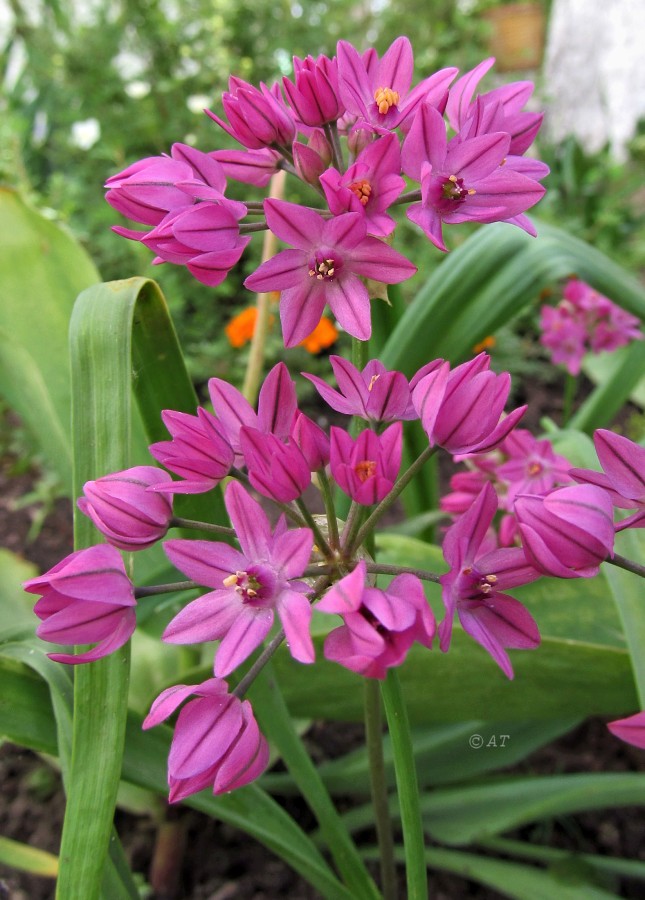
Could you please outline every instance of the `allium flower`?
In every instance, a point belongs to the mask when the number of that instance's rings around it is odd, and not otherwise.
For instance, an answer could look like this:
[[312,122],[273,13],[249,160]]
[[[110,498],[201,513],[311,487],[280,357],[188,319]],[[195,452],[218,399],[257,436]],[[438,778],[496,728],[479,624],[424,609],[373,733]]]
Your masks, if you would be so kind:
[[280,502],[287,503],[300,497],[309,485],[311,481],[309,464],[296,442],[283,443],[274,435],[264,433],[257,429],[243,426],[240,432],[241,449],[246,464],[251,485],[264,496]]
[[268,743],[259,730],[249,700],[242,701],[228,691],[228,684],[216,677],[197,685],[179,685],[166,689],[154,702],[142,728],[148,729],[165,721],[191,694],[197,697],[185,705],[178,716],[168,760],[169,799],[171,803],[179,801],[212,785],[214,795],[225,793],[250,783],[261,775],[269,761]]
[[569,472],[575,480],[598,486],[608,493],[614,506],[627,509],[637,507],[637,512],[615,524],[617,532],[629,527],[645,527],[645,448],[624,437],[604,429],[598,429],[594,434],[594,445],[605,474],[589,470],[573,469]]
[[598,572],[600,563],[613,554],[614,534],[612,501],[607,492],[593,485],[577,485],[557,489],[544,496],[522,495],[515,500],[515,514],[518,521],[524,550],[530,563],[543,574],[566,578],[595,576]]
[[540,639],[538,628],[531,615],[519,601],[503,593],[507,589],[528,583],[539,577],[538,573],[527,561],[522,549],[501,549],[489,551],[482,547],[497,509],[497,501],[493,487],[487,483],[470,508],[446,533],[443,544],[443,552],[451,571],[441,576],[446,617],[439,627],[440,645],[443,652],[449,649],[455,610],[464,630],[482,645],[509,678],[513,678],[513,669],[505,648],[532,649],[539,645]]
[[519,215],[538,202],[546,191],[537,181],[503,165],[510,147],[510,136],[504,132],[494,132],[463,139],[457,136],[448,143],[443,116],[430,104],[423,104],[415,117],[403,146],[402,163],[405,174],[421,183],[422,202],[409,207],[406,213],[409,219],[419,225],[433,243],[441,250],[446,250],[442,234],[442,223],[453,224],[469,221],[488,223],[505,220]]
[[283,201],[268,199],[264,204],[268,226],[278,237],[297,248],[283,251],[262,264],[244,283],[248,289],[259,292],[281,290],[280,309],[285,346],[292,347],[308,336],[320,320],[325,304],[329,305],[336,319],[349,334],[362,340],[368,339],[371,333],[371,322],[369,294],[361,278],[370,278],[387,284],[398,283],[413,275],[417,268],[404,257],[376,238],[368,237],[365,219],[359,213],[347,213],[327,220],[313,210]]
[[506,488],[501,494],[501,501],[504,509],[512,511],[515,498],[520,494],[545,494],[557,485],[563,485],[572,482],[569,472],[571,465],[570,461],[555,452],[549,439],[537,439],[526,429],[514,429],[499,447],[506,459],[495,468],[495,476]]
[[409,385],[403,373],[387,370],[379,360],[370,360],[361,372],[344,358],[332,355],[330,361],[338,385],[339,391],[334,390],[323,379],[303,372],[304,377],[313,383],[320,395],[331,408],[341,413],[359,416],[371,421],[393,421],[399,419],[412,419],[417,416],[411,404]]
[[173,440],[154,443],[149,448],[151,455],[172,472],[182,477],[182,481],[162,481],[150,487],[151,490],[167,493],[200,493],[210,490],[227,475],[234,461],[234,451],[222,433],[218,420],[206,410],[200,407],[195,416],[176,411],[166,410],[162,412],[162,419]]
[[202,540],[171,540],[164,543],[164,548],[170,560],[179,570],[198,583],[214,589],[188,604],[167,626],[162,639],[172,643],[198,643],[217,639],[221,641],[215,657],[215,676],[226,676],[245,660],[266,637],[272,627],[276,610],[281,621],[292,656],[302,663],[314,662],[314,652],[309,630],[311,607],[305,595],[309,588],[304,583],[291,581],[303,573],[309,561],[313,545],[312,532],[307,528],[287,530],[283,516],[272,533],[267,516],[258,503],[249,496],[238,482],[230,482],[225,493],[225,504],[241,547],[241,552],[227,544]]
[[41,599],[35,604],[34,611],[42,621],[36,632],[41,639],[54,643],[73,645],[99,642],[93,649],[78,655],[59,653],[47,654],[55,661],[71,664],[90,662],[111,654],[127,642],[136,627],[134,588],[126,573],[120,553],[112,546],[101,544],[72,553],[43,575],[25,582],[23,586],[27,592],[41,595]]
[[277,148],[290,147],[296,133],[295,123],[293,117],[280,96],[279,88],[271,89],[261,82],[260,89],[232,75],[229,80],[229,91],[223,93],[222,103],[229,122],[227,123],[207,109],[207,114],[231,136],[245,147],[254,150],[268,147],[273,149]]
[[93,481],[86,482],[83,488],[84,496],[78,499],[77,504],[82,513],[88,516],[111,545],[123,550],[140,550],[151,546],[166,535],[172,516],[172,498],[146,490],[149,486],[172,482],[170,475],[152,466],[141,466],[110,474]]
[[380,60],[372,48],[362,55],[348,42],[340,41],[337,48],[340,92],[348,111],[369,123],[375,131],[382,133],[400,127],[404,129],[422,101],[438,105],[445,100],[448,86],[458,71],[454,68],[442,69],[420,83],[410,92],[413,70],[413,54],[409,38],[402,36],[395,40]]
[[394,229],[397,223],[386,211],[405,189],[405,181],[401,176],[401,157],[398,139],[395,134],[388,134],[370,144],[342,176],[334,167],[328,169],[319,177],[331,212],[336,216],[345,212],[358,212],[365,216],[368,233],[377,236],[388,236]]
[[553,364],[563,364],[572,375],[579,374],[583,357],[588,350],[595,353],[614,350],[629,343],[632,339],[642,339],[639,320],[593,289],[591,285],[577,279],[570,279],[564,289],[563,300],[554,307],[543,306],[541,311],[540,328],[541,332],[540,341],[551,353]]
[[616,737],[625,742],[640,748],[645,749],[645,712],[640,712],[629,717],[611,722],[607,726],[610,732]]
[[366,586],[366,565],[361,561],[353,571],[335,584],[315,607],[319,611],[338,614],[343,618],[344,624],[330,633],[325,640],[324,653],[326,658],[369,678],[385,679],[388,668],[396,666],[403,662],[412,644],[416,641],[427,647],[431,647],[435,631],[434,617],[426,599],[420,579],[410,574],[402,574],[393,579],[385,591]]
[[325,432],[314,422],[298,410],[294,419],[291,436],[292,440],[298,445],[312,473],[324,468],[329,463],[330,455],[330,441]]
[[431,444],[437,444],[453,454],[477,453],[492,449],[508,436],[526,410],[526,406],[519,407],[500,420],[510,389],[510,377],[508,373],[496,374],[490,370],[490,357],[484,353],[448,372],[447,364],[439,365],[442,361],[435,361],[422,369],[411,381],[412,401]]
[[336,58],[331,59],[321,54],[316,60],[309,55],[303,60],[293,57],[294,75],[294,82],[285,77],[283,83],[285,94],[298,119],[306,126],[319,127],[335,121],[344,114],[344,106],[340,97],[338,81],[338,66]]
[[221,166],[226,176],[240,182],[251,184],[257,187],[265,187],[270,181],[272,176],[279,171],[279,164],[282,160],[282,155],[277,151],[264,148],[255,150],[241,150],[225,149],[213,151],[211,155]]
[[289,439],[293,419],[297,409],[297,401],[295,384],[284,363],[279,363],[269,371],[259,393],[257,414],[241,392],[224,380],[217,378],[210,379],[208,385],[211,401],[217,417],[218,427],[241,461],[240,430],[244,425],[275,436],[282,441]]
[[369,429],[362,431],[354,441],[344,429],[331,427],[330,467],[333,477],[342,490],[359,504],[368,505],[381,501],[389,492],[395,483],[400,468],[402,451],[402,424],[398,422],[389,427],[379,436]]

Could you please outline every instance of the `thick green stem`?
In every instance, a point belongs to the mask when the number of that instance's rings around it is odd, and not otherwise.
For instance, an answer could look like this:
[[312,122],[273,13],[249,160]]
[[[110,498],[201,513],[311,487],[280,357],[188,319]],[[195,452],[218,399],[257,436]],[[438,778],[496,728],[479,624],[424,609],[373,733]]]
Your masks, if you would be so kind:
[[173,527],[197,530],[205,531],[210,533],[221,534],[227,536],[234,536],[236,532],[232,528],[176,516],[172,517],[169,527]]
[[414,755],[407,712],[397,672],[394,668],[390,668],[381,688],[391,740],[403,835],[406,868],[407,900],[427,900],[428,894],[427,873],[424,852],[424,836]]
[[324,503],[326,512],[330,542],[332,548],[337,550],[340,546],[338,526],[338,522],[335,511],[331,486],[325,470],[321,469],[317,474],[318,482]]
[[316,544],[320,553],[324,555],[327,559],[333,559],[334,554],[309,510],[302,499],[298,498],[296,501],[297,506],[307,524],[313,532]]
[[369,762],[371,795],[378,841],[382,892],[384,900],[396,900],[397,894],[396,871],[394,856],[394,846],[388,802],[388,795],[385,771],[383,748],[381,701],[378,683],[373,679],[365,679],[365,690],[364,715],[366,735],[366,744]]

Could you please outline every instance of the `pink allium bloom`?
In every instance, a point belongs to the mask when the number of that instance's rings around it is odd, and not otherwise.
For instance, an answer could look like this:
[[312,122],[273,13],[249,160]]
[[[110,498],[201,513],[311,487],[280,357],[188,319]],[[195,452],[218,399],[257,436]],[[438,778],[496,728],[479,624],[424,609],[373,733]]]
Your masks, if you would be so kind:
[[281,97],[278,86],[271,89],[262,83],[259,89],[235,76],[229,78],[229,90],[222,95],[223,107],[229,122],[227,123],[212,112],[206,109],[207,114],[231,136],[245,147],[254,150],[268,147],[273,149],[288,148],[295,137],[296,128],[294,119]]
[[396,666],[403,662],[412,644],[417,641],[430,649],[435,632],[435,621],[420,581],[415,575],[403,574],[395,577],[385,590],[366,587],[366,563],[360,562],[353,571],[335,584],[315,607],[319,611],[338,614],[343,618],[344,624],[330,633],[325,640],[324,653],[326,658],[369,678],[385,679],[388,668]]
[[342,428],[331,427],[331,441],[330,464],[332,476],[343,491],[359,504],[368,505],[381,501],[391,490],[399,472],[402,453],[402,423],[397,422],[386,429],[380,436],[368,429],[361,432],[355,440]]
[[172,410],[163,410],[162,419],[173,440],[154,443],[149,448],[151,455],[168,469],[181,477],[182,481],[163,481],[150,486],[150,490],[168,493],[200,493],[210,490],[228,474],[233,463],[235,454],[231,446],[222,433],[218,420],[206,410],[200,407],[196,416]]
[[170,212],[162,222],[145,235],[121,229],[114,229],[126,237],[138,239],[158,256],[152,262],[158,264],[165,262],[186,266],[196,279],[209,286],[216,286],[224,281],[232,267],[237,263],[250,240],[250,236],[241,236],[238,221],[241,217],[228,200],[224,203],[203,202],[190,207]]
[[442,235],[442,223],[455,224],[467,221],[487,223],[505,220],[523,213],[542,197],[546,190],[534,180],[503,165],[509,151],[510,135],[504,132],[492,132],[464,139],[457,136],[448,143],[443,116],[430,104],[423,104],[415,117],[403,147],[402,156],[403,172],[421,183],[422,202],[408,207],[407,217],[420,226],[432,242],[441,250],[446,250]]
[[486,650],[509,678],[513,678],[513,669],[505,648],[532,649],[539,645],[540,637],[536,623],[523,605],[503,592],[507,589],[531,582],[540,575],[527,561],[522,549],[501,549],[489,551],[483,546],[497,509],[497,500],[493,487],[487,483],[470,508],[446,533],[443,544],[444,556],[451,570],[441,578],[446,616],[439,628],[441,651],[447,651],[450,644],[454,614],[456,609],[462,627]]
[[594,443],[604,474],[589,470],[573,469],[569,472],[575,480],[598,486],[608,493],[614,506],[627,509],[637,507],[637,512],[616,524],[616,532],[629,527],[645,527],[645,448],[624,437],[604,429],[598,429],[594,434]]
[[616,737],[625,742],[645,750],[645,712],[640,712],[629,717],[611,722],[607,726],[610,732]]
[[246,785],[259,777],[266,768],[269,760],[268,744],[258,728],[250,703],[228,693],[228,684],[216,677],[197,685],[179,685],[166,689],[155,700],[142,727],[148,729],[165,721],[191,694],[197,697],[185,705],[179,714],[175,727],[168,762],[169,799],[171,803],[179,801],[212,785],[214,795],[225,793]]
[[334,122],[344,114],[344,106],[340,97],[338,81],[338,65],[335,57],[330,59],[322,54],[316,59],[308,55],[304,60],[293,57],[294,81],[283,77],[284,90],[288,101],[300,122],[309,127],[321,127],[327,123]]
[[282,156],[279,152],[265,148],[255,150],[233,150],[225,149],[213,151],[211,155],[221,166],[226,176],[240,182],[251,184],[258,187],[265,187],[269,182],[272,176],[278,171]]
[[[307,145],[297,141],[293,145],[294,166],[300,178],[304,181],[318,188],[320,178],[329,165],[330,159],[326,159],[311,143]],[[318,134],[317,130],[314,134]]]
[[526,429],[515,429],[500,446],[500,450],[506,457],[506,461],[497,466],[495,471],[496,477],[506,486],[502,498],[503,508],[512,511],[515,498],[520,494],[545,494],[557,485],[571,484],[572,479],[569,474],[571,463],[563,456],[555,453],[551,442],[547,439],[538,440]]
[[162,639],[172,643],[199,643],[212,640],[221,640],[215,659],[215,676],[226,676],[245,660],[267,636],[273,624],[276,610],[281,621],[292,656],[302,663],[313,663],[314,652],[309,630],[311,607],[305,595],[309,588],[305,583],[291,581],[303,573],[309,561],[313,545],[312,532],[307,528],[287,530],[283,516],[272,531],[268,518],[258,503],[236,482],[230,482],[225,491],[225,504],[240,544],[241,552],[224,543],[201,540],[170,540],[163,544],[170,561],[189,578],[214,590],[188,604],[167,626]]
[[154,466],[140,466],[119,472],[109,474],[93,481],[86,482],[83,488],[84,496],[78,499],[77,504],[82,513],[89,517],[111,545],[123,550],[138,550],[148,548],[166,535],[172,516],[172,496],[168,497],[148,491],[149,486],[172,482],[171,476]]
[[348,361],[341,357],[332,355],[330,361],[338,386],[338,391],[330,387],[327,382],[317,376],[302,373],[304,377],[313,383],[320,395],[331,408],[347,415],[355,415],[375,422],[417,418],[411,403],[409,386],[404,374],[394,371],[387,371],[379,360],[370,360],[361,372]]
[[461,515],[470,509],[474,501],[488,481],[487,475],[478,469],[473,471],[459,472],[451,476],[450,481],[451,492],[440,498],[440,509],[454,516]]
[[91,662],[118,650],[130,637],[136,627],[134,588],[126,573],[120,553],[112,546],[101,544],[72,553],[43,575],[25,582],[23,586],[27,592],[41,595],[41,599],[35,604],[34,611],[42,621],[36,632],[41,639],[54,643],[73,645],[99,642],[94,648],[79,655],[55,653],[47,655],[55,661],[71,664]]
[[237,455],[237,462],[242,463],[240,439],[240,431],[243,426],[257,429],[263,433],[272,434],[282,441],[286,441],[289,437],[294,417],[297,410],[297,399],[295,385],[285,364],[281,362],[275,365],[268,374],[260,390],[258,401],[258,409],[256,413],[241,392],[224,380],[217,378],[210,379],[208,385],[211,401],[217,417],[218,427]]
[[319,426],[299,410],[294,419],[291,434],[292,439],[300,449],[307,462],[310,471],[314,472],[324,468],[329,463],[330,455],[330,440],[327,435]]
[[369,339],[371,332],[371,321],[369,293],[361,278],[369,278],[388,284],[397,283],[411,277],[417,268],[400,254],[374,237],[368,237],[365,219],[360,213],[348,213],[327,220],[313,210],[283,201],[269,199],[264,204],[268,226],[278,237],[296,248],[283,251],[262,264],[244,283],[248,289],[260,292],[281,291],[280,310],[285,347],[295,346],[312,332],[318,323],[327,303],[340,324],[349,334],[362,340]]
[[573,376],[579,374],[583,357],[587,350],[596,353],[603,351],[613,351],[635,339],[642,339],[639,320],[593,289],[591,285],[577,279],[570,279],[565,286],[562,301],[555,307],[543,306],[541,312],[540,328],[541,332],[540,342],[550,351],[553,364],[563,364]]
[[343,175],[333,168],[328,169],[319,177],[331,212],[336,216],[345,212],[358,212],[365,216],[368,233],[380,237],[390,235],[396,226],[395,220],[385,212],[404,190],[406,181],[401,177],[401,157],[398,139],[393,133],[372,142],[361,154]]
[[490,356],[482,354],[448,372],[448,364],[435,361],[422,369],[412,380],[412,401],[431,444],[437,444],[453,454],[477,453],[493,449],[508,436],[526,410],[526,406],[519,407],[500,420],[510,389],[510,376],[507,372],[498,375],[490,370]]
[[454,68],[446,68],[435,73],[410,90],[413,72],[413,53],[409,38],[402,36],[395,40],[380,60],[372,48],[362,55],[348,42],[340,41],[337,46],[340,93],[348,111],[369,123],[375,131],[382,133],[401,127],[405,129],[422,101],[438,105],[444,100],[448,87],[458,70]]
[[588,484],[559,488],[544,496],[522,495],[515,500],[515,515],[518,521],[524,550],[530,563],[543,574],[562,578],[593,577],[598,573],[600,564],[608,557],[613,556],[614,534],[612,501],[607,492],[593,485]]
[[297,444],[292,441],[285,444],[274,435],[264,433],[257,429],[243,426],[240,432],[241,447],[251,484],[261,495],[285,503],[300,498],[311,482],[311,471],[307,460]]

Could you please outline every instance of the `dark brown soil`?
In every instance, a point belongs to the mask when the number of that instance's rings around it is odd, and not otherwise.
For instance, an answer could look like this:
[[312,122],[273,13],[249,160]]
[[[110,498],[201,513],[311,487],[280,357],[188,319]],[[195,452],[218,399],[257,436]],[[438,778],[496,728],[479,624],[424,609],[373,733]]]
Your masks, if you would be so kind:
[[[317,893],[264,848],[236,830],[191,811],[181,808],[171,810],[161,832],[152,817],[117,813],[117,827],[134,871],[158,889],[145,895],[156,900],[270,900],[287,896],[292,900],[315,900]],[[29,751],[7,744],[0,748],[0,834],[57,854],[64,808],[64,798],[58,775],[48,763]],[[645,819],[640,809],[621,809],[576,816],[527,829],[515,836],[574,851],[645,860]],[[0,533],[3,545],[35,562],[43,572],[71,550],[71,510],[68,502],[59,500],[34,543],[25,543],[34,509],[14,510],[14,501],[33,485],[32,474],[9,478],[11,461],[6,459],[0,470]],[[591,720],[568,735],[530,757],[513,771],[539,774],[576,772],[635,771],[642,768],[645,754],[612,739],[601,720]],[[54,896],[54,883],[0,865],[0,900],[45,900]],[[308,735],[314,759],[329,758],[343,752],[361,736],[360,726],[317,724]],[[434,899],[449,900],[462,897],[496,900],[502,894],[448,874],[436,873],[432,877]],[[617,897],[642,898],[643,884],[626,880],[610,885]],[[315,827],[310,812],[292,799],[284,803],[303,826]],[[163,847],[171,847],[172,853],[162,853]],[[160,848],[155,861],[155,844]]]

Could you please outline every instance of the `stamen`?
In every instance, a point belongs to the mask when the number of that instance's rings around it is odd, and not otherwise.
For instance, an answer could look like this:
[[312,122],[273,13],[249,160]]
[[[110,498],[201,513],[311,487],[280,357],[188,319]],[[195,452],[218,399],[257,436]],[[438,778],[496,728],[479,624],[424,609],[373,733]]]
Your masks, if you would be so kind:
[[225,587],[233,587],[237,585],[238,581],[238,574],[231,574],[222,580]]
[[327,279],[328,280],[332,280],[335,274],[336,262],[332,257],[321,261],[312,260],[308,273],[310,277],[314,277],[320,281]]
[[377,374],[376,374],[371,377],[368,387],[368,393],[372,390],[374,385],[381,375]]
[[494,574],[489,574],[485,576],[485,580],[490,584],[494,584],[497,583],[498,577]]
[[363,460],[356,464],[355,471],[361,483],[363,483],[375,474],[377,466],[376,461],[368,460]]
[[372,190],[371,184],[365,179],[361,179],[349,185],[349,190],[351,190],[359,200],[364,207],[369,201]]
[[384,115],[393,107],[398,105],[400,97],[399,93],[388,87],[378,87],[374,94],[374,98],[377,105],[379,114]]

